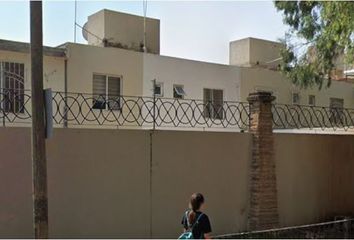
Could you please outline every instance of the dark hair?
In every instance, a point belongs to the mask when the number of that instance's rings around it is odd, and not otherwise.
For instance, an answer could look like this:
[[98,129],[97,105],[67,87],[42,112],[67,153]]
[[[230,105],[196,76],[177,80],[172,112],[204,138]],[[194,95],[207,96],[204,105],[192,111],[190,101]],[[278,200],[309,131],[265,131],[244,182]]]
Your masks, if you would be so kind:
[[193,224],[195,220],[196,216],[196,211],[198,211],[203,203],[204,203],[204,196],[200,193],[193,193],[190,200],[190,206],[191,210],[188,215],[188,218],[189,224]]

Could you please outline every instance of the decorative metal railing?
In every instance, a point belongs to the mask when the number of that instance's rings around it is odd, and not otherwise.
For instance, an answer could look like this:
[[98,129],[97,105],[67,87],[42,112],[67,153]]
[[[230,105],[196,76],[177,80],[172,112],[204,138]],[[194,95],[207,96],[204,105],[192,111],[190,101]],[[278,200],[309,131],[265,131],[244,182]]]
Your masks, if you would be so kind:
[[[225,128],[239,130],[247,130],[249,126],[249,104],[245,102],[224,101],[210,102],[201,100],[124,96],[107,97],[81,93],[52,92],[53,121],[56,127],[79,126],[96,127],[105,126],[117,128],[122,127],[140,127],[149,129],[160,128]],[[298,105],[272,104],[273,129],[342,129],[346,130],[354,128],[354,109]],[[6,126],[31,123],[31,98],[30,91],[19,89],[0,89],[0,125]]]
[[[113,97],[95,96],[91,94],[75,93],[53,92],[53,121],[56,126],[90,126],[129,127],[158,128],[224,128],[247,129],[249,122],[249,108],[248,103],[240,102],[225,101],[220,103],[207,102],[202,100],[186,99],[155,98],[151,97],[117,96]],[[31,115],[31,96],[29,91],[20,91],[9,89],[2,89],[0,92],[0,119],[4,125],[18,123],[30,123]]]
[[276,129],[333,129],[342,129],[346,130],[354,128],[354,109],[342,108],[335,108],[315,106],[294,105],[280,104],[273,104],[272,108],[273,118],[273,128]]

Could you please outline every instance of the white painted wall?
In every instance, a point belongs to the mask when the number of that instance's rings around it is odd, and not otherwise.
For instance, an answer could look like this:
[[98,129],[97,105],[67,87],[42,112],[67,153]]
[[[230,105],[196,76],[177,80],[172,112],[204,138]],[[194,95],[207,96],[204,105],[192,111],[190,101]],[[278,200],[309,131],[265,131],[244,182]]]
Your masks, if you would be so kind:
[[150,54],[144,54],[144,83],[143,90],[144,96],[152,96],[152,80],[156,78],[156,82],[159,82],[163,83],[164,91],[164,97],[173,98],[173,85],[183,85],[186,93],[185,99],[203,99],[203,88],[220,89],[224,90],[224,100],[231,101],[235,101],[239,99],[240,95],[240,68],[233,66],[209,63],[189,60]]
[[332,81],[332,85],[328,88],[323,87],[322,91],[317,88],[301,89],[295,86],[278,71],[269,70],[264,68],[256,67],[245,68],[247,67],[241,69],[241,100],[245,101],[249,93],[260,90],[272,91],[276,98],[276,102],[279,103],[292,104],[292,93],[297,91],[300,95],[300,104],[304,105],[308,105],[308,95],[316,95],[316,106],[329,106],[330,102],[330,98],[340,98],[344,99],[344,107],[349,108],[354,108],[354,85],[348,82]]
[[93,86],[93,73],[100,74],[117,76],[121,76],[122,92],[123,95],[129,95],[140,96],[142,93],[142,80],[143,58],[142,53],[116,48],[109,48],[71,43],[67,45],[68,65],[68,91],[72,92],[87,93],[92,94]]

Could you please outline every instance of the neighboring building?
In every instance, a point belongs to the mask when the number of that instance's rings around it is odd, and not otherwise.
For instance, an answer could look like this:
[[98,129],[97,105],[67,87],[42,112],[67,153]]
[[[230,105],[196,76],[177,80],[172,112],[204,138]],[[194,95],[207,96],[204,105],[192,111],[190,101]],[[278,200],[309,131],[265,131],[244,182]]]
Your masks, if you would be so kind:
[[[30,55],[29,56],[30,47],[28,43],[15,42],[15,41],[0,40],[0,88],[9,88],[30,89],[31,85],[31,76],[30,72],[31,68]],[[49,47],[44,47],[44,87],[50,87],[57,91],[64,91],[64,87],[65,83],[64,79],[65,65],[65,49]]]
[[[143,17],[107,10],[102,10],[88,17],[88,21],[84,26],[83,33],[89,44],[66,43],[56,48],[44,47],[44,87],[50,87],[55,91],[70,93],[85,93],[90,100],[86,102],[94,109],[100,110],[104,109],[119,110],[119,106],[108,106],[100,104],[100,98],[113,99],[116,95],[153,97],[153,80],[156,81],[155,89],[156,97],[160,97],[176,99],[199,99],[203,101],[210,101],[217,105],[221,105],[225,101],[246,101],[248,94],[255,91],[271,91],[277,98],[277,103],[329,106],[339,106],[354,108],[354,93],[353,84],[348,81],[334,81],[329,89],[318,90],[314,89],[301,90],[289,82],[278,70],[278,66],[281,60],[280,55],[281,43],[252,38],[248,38],[230,42],[230,65],[216,64],[158,55],[160,51],[159,20],[147,18],[145,39],[146,45],[144,49],[144,21]],[[30,89],[30,65],[29,44],[0,40],[0,60],[2,68],[1,88],[16,87],[5,75],[13,71],[23,83],[23,89]],[[210,118],[220,118],[224,117],[208,113]]]

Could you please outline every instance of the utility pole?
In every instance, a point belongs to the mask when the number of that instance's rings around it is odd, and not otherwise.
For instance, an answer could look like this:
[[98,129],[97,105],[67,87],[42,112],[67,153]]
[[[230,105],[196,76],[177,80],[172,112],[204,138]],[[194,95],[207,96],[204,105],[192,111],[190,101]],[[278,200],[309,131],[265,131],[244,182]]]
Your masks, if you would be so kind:
[[48,209],[47,186],[47,172],[46,161],[45,138],[44,105],[43,80],[43,50],[42,15],[42,1],[30,1],[30,16],[31,60],[31,76],[32,114],[32,127],[31,131],[32,139],[32,167],[33,189],[33,219],[35,238],[48,238]]

